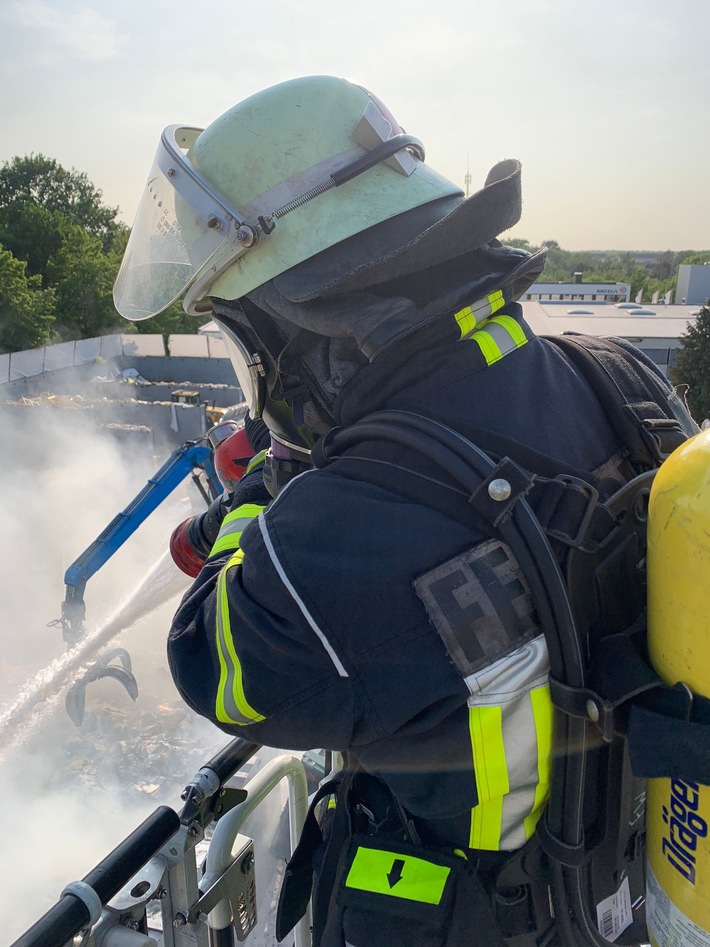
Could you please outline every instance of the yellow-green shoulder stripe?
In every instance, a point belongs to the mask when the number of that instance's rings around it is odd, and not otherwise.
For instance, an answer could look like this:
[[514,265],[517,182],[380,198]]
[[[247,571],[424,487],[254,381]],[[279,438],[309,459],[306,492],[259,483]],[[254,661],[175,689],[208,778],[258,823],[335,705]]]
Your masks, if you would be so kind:
[[237,550],[222,570],[219,576],[217,586],[216,629],[216,645],[220,668],[220,675],[217,689],[215,711],[216,718],[219,722],[240,725],[240,726],[264,720],[264,716],[258,713],[247,701],[244,689],[242,668],[236,650],[231,629],[226,577],[230,569],[241,564],[243,557],[243,550]]

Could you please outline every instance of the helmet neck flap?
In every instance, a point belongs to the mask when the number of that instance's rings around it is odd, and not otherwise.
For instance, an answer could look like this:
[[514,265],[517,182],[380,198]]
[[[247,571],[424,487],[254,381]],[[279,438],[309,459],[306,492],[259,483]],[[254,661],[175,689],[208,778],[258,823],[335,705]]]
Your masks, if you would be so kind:
[[404,341],[429,325],[496,290],[502,290],[506,301],[514,300],[535,280],[544,263],[544,253],[534,255],[494,242],[488,246],[434,267],[423,273],[411,274],[366,290],[331,298],[294,302],[282,293],[276,280],[269,281],[238,302],[214,300],[214,310],[218,325],[228,325],[255,350],[262,366],[260,404],[250,404],[250,412],[259,411],[270,428],[284,443],[312,445],[312,436],[321,436],[336,423],[333,406],[344,388],[362,367],[390,352],[396,360],[397,350]]

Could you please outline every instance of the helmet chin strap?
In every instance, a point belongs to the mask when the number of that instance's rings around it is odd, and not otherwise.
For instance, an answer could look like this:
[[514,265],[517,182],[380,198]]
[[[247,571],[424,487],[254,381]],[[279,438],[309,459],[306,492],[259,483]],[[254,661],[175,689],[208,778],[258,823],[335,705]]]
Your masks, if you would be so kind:
[[273,437],[271,437],[271,446],[265,457],[263,472],[264,485],[274,499],[288,482],[313,466],[310,456],[288,447]]
[[328,408],[327,400],[315,374],[304,357],[304,353],[324,338],[307,330],[300,330],[285,346],[278,359],[277,371],[283,398],[292,410],[295,423],[299,426],[305,424],[313,433],[321,435],[334,426],[334,420]]

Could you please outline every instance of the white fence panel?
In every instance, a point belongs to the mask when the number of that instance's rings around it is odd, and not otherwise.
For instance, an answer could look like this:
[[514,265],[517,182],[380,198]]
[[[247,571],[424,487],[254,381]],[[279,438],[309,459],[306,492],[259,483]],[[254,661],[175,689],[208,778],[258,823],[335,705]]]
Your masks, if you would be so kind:
[[28,350],[12,353],[10,357],[10,365],[9,380],[12,381],[21,379],[30,376],[41,374],[44,366],[45,348],[38,348],[40,349]]
[[208,344],[208,350],[210,358],[229,358],[224,340],[220,337],[205,336]]
[[78,340],[75,343],[75,364],[79,365],[94,362],[101,354],[102,339],[100,337],[88,339]]
[[100,354],[102,358],[107,359],[122,355],[122,335],[115,334],[101,337],[101,341]]
[[74,366],[75,360],[75,342],[71,341],[47,346],[45,350],[44,367],[45,372],[53,371]]
[[198,335],[176,334],[168,337],[168,350],[171,357],[209,357],[209,352],[206,336]]
[[142,356],[166,356],[163,336],[158,334],[144,335],[137,334],[133,335],[126,334],[122,334],[121,339],[123,354],[127,356],[141,357]]
[[114,334],[93,338],[61,343],[36,349],[0,355],[0,384],[18,380],[65,368],[93,363],[99,358],[107,360],[124,355],[128,357],[164,356],[227,359],[228,355],[223,339],[219,336],[179,334],[169,336],[167,354],[163,336],[159,334],[144,335],[136,334]]

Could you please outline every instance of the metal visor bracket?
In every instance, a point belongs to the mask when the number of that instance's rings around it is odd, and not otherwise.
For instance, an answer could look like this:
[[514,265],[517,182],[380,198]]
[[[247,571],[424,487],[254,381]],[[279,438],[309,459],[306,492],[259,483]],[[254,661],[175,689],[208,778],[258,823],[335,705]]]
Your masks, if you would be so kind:
[[129,320],[140,321],[161,312],[177,299],[203,272],[223,246],[236,244],[229,255],[230,262],[256,242],[256,234],[207,182],[200,176],[185,154],[202,130],[173,125],[163,132],[114,288],[114,302],[119,313]]

